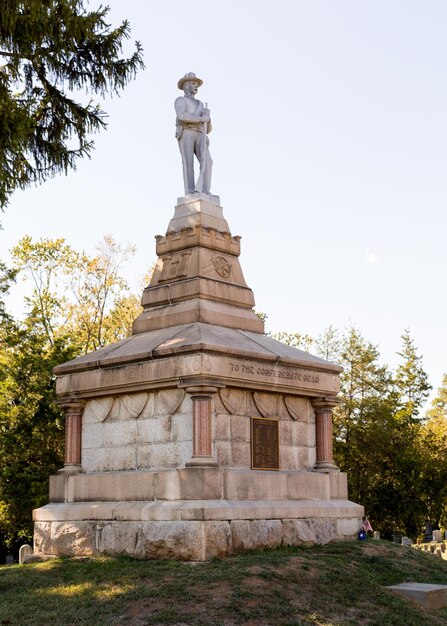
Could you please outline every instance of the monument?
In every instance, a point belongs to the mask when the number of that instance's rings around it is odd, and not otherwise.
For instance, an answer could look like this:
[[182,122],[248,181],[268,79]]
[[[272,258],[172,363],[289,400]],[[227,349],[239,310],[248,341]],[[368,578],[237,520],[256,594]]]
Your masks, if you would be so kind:
[[[182,160],[185,195],[179,198],[165,235],[156,237],[157,265],[149,285],[142,294],[142,312],[134,322],[131,337],[56,367],[56,392],[66,420],[65,466],[50,481],[49,504],[34,511],[34,552],[59,555],[125,554],[138,558],[172,558],[198,561],[244,549],[355,538],[361,525],[364,508],[348,500],[346,476],[334,464],[332,450],[332,409],[336,405],[341,367],[265,336],[263,321],[255,314],[253,293],[246,284],[239,261],[240,236],[232,236],[218,197],[211,194],[211,163],[207,135],[211,129],[210,111],[195,96],[202,80],[190,72],[177,83],[186,94],[175,101],[177,133]],[[194,174],[194,157],[201,168],[196,182]]]

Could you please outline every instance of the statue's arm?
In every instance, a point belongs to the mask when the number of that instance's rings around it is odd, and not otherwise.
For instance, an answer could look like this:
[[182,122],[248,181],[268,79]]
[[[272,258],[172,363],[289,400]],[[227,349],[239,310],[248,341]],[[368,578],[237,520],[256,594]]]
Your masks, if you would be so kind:
[[199,108],[200,113],[192,113],[187,110],[185,99],[182,97],[178,97],[175,102],[175,108],[178,120],[184,122],[189,123],[206,122],[210,125],[210,117],[208,109],[205,109],[202,107]]

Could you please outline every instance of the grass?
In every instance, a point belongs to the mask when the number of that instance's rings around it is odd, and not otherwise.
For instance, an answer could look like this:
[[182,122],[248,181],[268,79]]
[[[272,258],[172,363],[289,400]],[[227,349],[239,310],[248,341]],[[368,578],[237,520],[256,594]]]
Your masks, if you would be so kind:
[[38,564],[7,566],[0,567],[0,625],[27,626],[211,626],[340,626],[349,625],[388,626],[418,626],[447,624],[447,609],[428,611],[413,605],[389,593],[383,586],[409,581],[447,584],[447,562],[433,556],[386,542],[369,541],[321,546],[288,548],[240,554],[226,559],[194,564],[168,561],[136,561],[125,558],[58,559]]

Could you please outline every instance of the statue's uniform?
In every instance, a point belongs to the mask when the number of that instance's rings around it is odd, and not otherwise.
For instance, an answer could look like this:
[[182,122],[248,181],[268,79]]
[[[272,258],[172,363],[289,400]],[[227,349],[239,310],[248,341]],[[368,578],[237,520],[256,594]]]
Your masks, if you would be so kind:
[[[202,190],[195,190],[194,167],[194,153],[201,164],[202,162],[203,132],[204,123],[200,121],[201,116],[204,112],[205,106],[198,100],[186,96],[177,98],[175,102],[175,109],[177,114],[176,125],[176,137],[178,141],[182,159],[185,194],[201,191],[205,193],[210,193],[212,167],[212,162],[208,147],[209,143],[208,137],[206,137],[205,144],[206,151]],[[211,130],[211,122],[208,122],[206,131],[208,134]]]

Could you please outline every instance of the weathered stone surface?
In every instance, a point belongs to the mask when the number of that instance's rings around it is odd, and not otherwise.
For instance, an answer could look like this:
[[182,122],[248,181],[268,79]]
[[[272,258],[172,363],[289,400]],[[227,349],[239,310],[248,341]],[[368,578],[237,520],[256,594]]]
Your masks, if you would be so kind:
[[102,473],[86,475],[80,474],[69,477],[68,482],[69,501],[79,502],[100,501],[149,501],[154,499],[156,486],[157,476],[155,472],[133,472]]
[[342,518],[337,520],[337,533],[339,537],[343,537],[347,539],[355,539],[360,529],[360,523],[358,518]]
[[92,555],[96,553],[96,523],[88,521],[81,521],[77,522],[51,522],[51,544],[49,550],[41,550],[44,552],[55,555],[62,556]]
[[101,422],[105,420],[109,414],[114,402],[114,397],[103,397],[105,398],[92,399],[87,402],[83,412],[83,422],[86,423]]
[[347,474],[336,470],[329,472],[330,484],[330,491],[332,499],[348,499],[348,491]]
[[217,414],[213,420],[214,430],[214,439],[219,442],[224,441],[229,441],[231,437],[231,431],[230,427],[231,421],[231,416],[228,414]]
[[246,392],[243,390],[229,388],[231,389],[220,389],[219,394],[220,398],[224,406],[231,415],[237,414],[238,415],[246,415]]
[[302,398],[295,396],[286,395],[284,398],[284,402],[290,417],[294,420],[302,422],[307,422],[309,418],[309,412],[310,402],[306,398]]
[[186,522],[174,521],[172,522],[153,522],[143,525],[143,544],[144,554],[146,558],[155,559],[171,559],[193,561],[204,560],[204,551],[202,541],[202,526],[203,522]]
[[233,442],[239,441],[249,443],[251,439],[250,430],[250,417],[243,417],[239,415],[231,415],[231,433],[230,437]]
[[155,411],[161,415],[174,415],[179,408],[185,397],[185,391],[182,389],[170,389],[168,390],[162,390],[157,393],[156,398],[156,407]]
[[287,496],[289,500],[328,500],[330,497],[330,490],[329,477],[325,474],[302,472],[304,473],[291,473],[287,475]]
[[49,477],[49,502],[64,502],[65,498],[65,487],[67,476],[63,474],[57,474]]
[[46,554],[50,553],[51,547],[51,522],[34,522],[34,535],[33,539],[34,551],[36,553],[42,553]]
[[125,395],[120,398],[120,418],[123,419],[135,418],[139,417],[142,413],[148,401],[148,393],[137,393],[130,395]]
[[232,537],[232,543],[234,551],[256,549],[268,547],[272,548],[281,545],[282,541],[282,524],[280,520],[235,520],[230,522]]
[[279,413],[279,401],[280,397],[276,394],[271,394],[265,393],[253,392],[253,398],[255,403],[258,410],[263,417],[278,417]]
[[298,545],[302,543],[311,543],[325,544],[340,538],[337,534],[337,527],[336,520],[332,519],[284,519],[282,523],[283,542],[287,545]]
[[387,587],[391,592],[413,602],[414,603],[427,609],[438,609],[447,607],[447,585],[430,584],[411,582],[407,582]]
[[205,536],[205,553],[204,558],[209,559],[215,557],[222,557],[231,554],[233,550],[232,545],[232,536],[229,521],[220,521],[218,522],[204,522]]
[[123,555],[127,555],[136,558],[144,558],[142,524],[141,522],[130,522],[122,523],[113,521],[100,524],[96,526],[98,552],[116,556]]
[[287,474],[280,472],[267,471],[251,472],[246,471],[226,470],[224,477],[224,498],[230,500],[278,500],[287,498]]
[[211,467],[207,468],[193,467],[189,467],[170,472],[160,472],[158,475],[157,498],[161,500],[214,500],[222,498],[222,469]]

